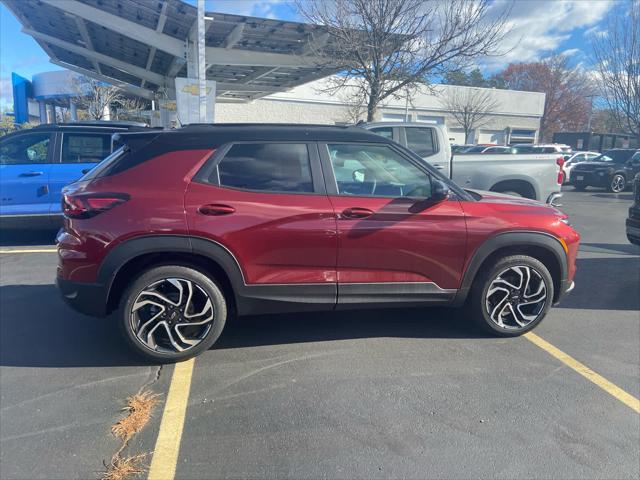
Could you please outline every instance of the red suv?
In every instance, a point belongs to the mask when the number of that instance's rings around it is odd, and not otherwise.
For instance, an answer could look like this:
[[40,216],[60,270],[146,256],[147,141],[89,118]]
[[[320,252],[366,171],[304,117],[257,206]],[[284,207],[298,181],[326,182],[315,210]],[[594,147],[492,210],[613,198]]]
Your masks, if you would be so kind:
[[58,235],[58,285],[65,300],[80,312],[96,316],[113,314],[130,345],[149,359],[174,361],[202,353],[218,339],[229,315],[397,306],[448,305],[468,308],[468,316],[494,334],[513,337],[531,329],[543,319],[551,305],[572,288],[579,235],[567,224],[567,217],[552,206],[501,194],[465,191],[447,179],[418,156],[390,140],[357,127],[283,125],[195,125],[172,131],[118,134],[123,146],[63,193],[64,227]]

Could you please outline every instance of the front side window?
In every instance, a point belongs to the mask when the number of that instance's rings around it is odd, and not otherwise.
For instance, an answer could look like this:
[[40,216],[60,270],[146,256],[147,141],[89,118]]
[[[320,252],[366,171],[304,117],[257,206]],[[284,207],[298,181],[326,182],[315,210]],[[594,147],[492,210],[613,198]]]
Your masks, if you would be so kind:
[[86,134],[64,133],[63,137],[61,159],[62,163],[98,163],[111,154],[111,135],[101,134]]
[[407,147],[423,158],[432,155],[437,152],[437,145],[434,136],[434,131],[432,128],[424,127],[406,127],[405,131],[407,142]]
[[306,144],[272,143],[262,144],[235,144],[227,152],[218,166],[218,175],[221,186],[255,191],[274,192],[312,193],[314,191],[308,150]]
[[429,174],[423,171],[389,147],[384,145],[330,144],[328,149],[336,180],[339,195],[371,196],[376,197],[412,197],[427,198],[431,196],[431,179]]
[[34,133],[30,134],[20,135],[9,139],[0,144],[0,164],[5,165],[34,164],[41,164],[47,162],[48,154],[48,148],[50,141],[50,133]]

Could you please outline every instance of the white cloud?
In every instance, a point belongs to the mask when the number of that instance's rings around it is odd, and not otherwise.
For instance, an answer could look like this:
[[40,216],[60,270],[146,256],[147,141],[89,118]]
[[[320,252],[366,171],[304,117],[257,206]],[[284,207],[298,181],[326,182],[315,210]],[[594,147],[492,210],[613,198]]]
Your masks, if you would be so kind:
[[275,7],[279,4],[286,4],[289,0],[207,0],[205,4],[206,10],[216,12],[248,16],[254,16],[266,18],[276,18]]
[[[588,31],[594,29],[614,5],[613,0],[566,0],[562,1],[554,0],[520,0],[513,3],[509,21],[509,25],[512,29],[503,42],[502,48],[509,51],[505,56],[486,59],[482,63],[489,69],[493,70],[501,68],[512,62],[525,62],[536,61],[557,50],[563,42],[570,38],[572,33],[581,29]],[[492,6],[496,13],[504,7],[504,3],[497,2]]]
[[567,49],[559,53],[562,55],[566,57],[580,56],[584,54],[584,53],[581,49],[577,48],[570,48],[572,49]]

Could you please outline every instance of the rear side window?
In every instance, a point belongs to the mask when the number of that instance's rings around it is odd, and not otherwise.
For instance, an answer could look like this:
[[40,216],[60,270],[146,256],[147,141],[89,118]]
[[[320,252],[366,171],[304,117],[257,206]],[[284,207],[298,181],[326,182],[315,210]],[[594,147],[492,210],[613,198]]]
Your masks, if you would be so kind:
[[309,154],[306,144],[276,143],[258,143],[256,144],[235,144],[227,152],[218,166],[219,182],[221,186],[254,191],[275,192],[314,193]]
[[391,139],[392,141],[393,137],[393,131],[392,127],[380,127],[376,128],[373,128],[369,130],[385,138]]
[[407,147],[422,157],[430,156],[437,152],[437,145],[434,136],[433,128],[424,127],[407,127],[405,130],[407,142]]
[[50,137],[50,133],[34,133],[30,134],[20,135],[9,138],[0,144],[0,164],[5,165],[32,164],[41,164],[47,162]]
[[111,148],[111,135],[99,134],[86,134],[64,133],[63,136],[61,158],[62,163],[96,163],[101,161],[110,154]]

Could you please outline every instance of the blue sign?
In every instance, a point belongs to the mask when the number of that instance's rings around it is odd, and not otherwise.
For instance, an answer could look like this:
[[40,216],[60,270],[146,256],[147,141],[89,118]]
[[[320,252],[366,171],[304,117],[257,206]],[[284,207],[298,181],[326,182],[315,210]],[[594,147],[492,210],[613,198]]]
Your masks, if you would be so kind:
[[17,124],[22,124],[28,122],[29,118],[28,105],[28,99],[31,94],[31,82],[25,78],[12,72],[13,102],[14,100],[14,122]]

